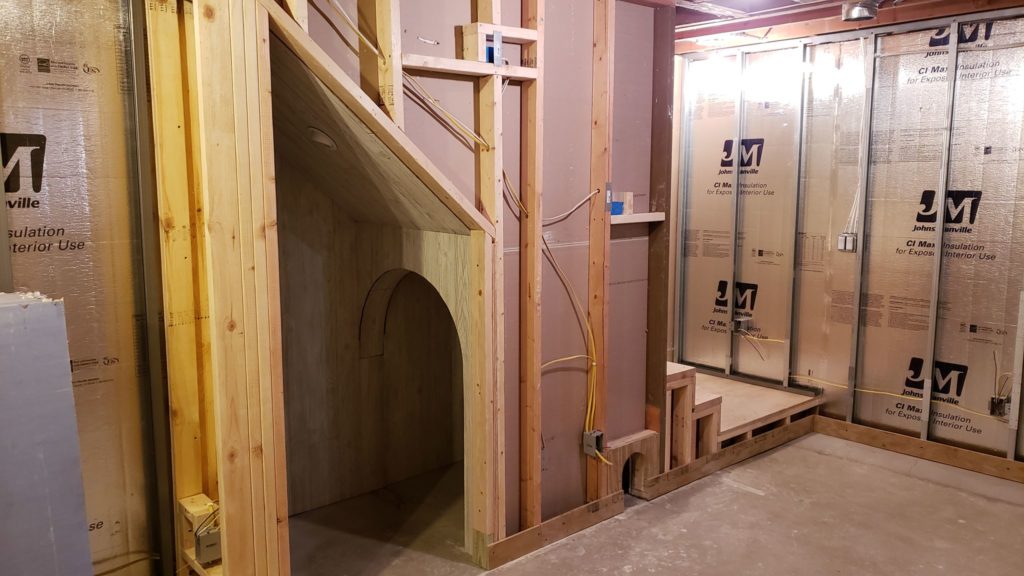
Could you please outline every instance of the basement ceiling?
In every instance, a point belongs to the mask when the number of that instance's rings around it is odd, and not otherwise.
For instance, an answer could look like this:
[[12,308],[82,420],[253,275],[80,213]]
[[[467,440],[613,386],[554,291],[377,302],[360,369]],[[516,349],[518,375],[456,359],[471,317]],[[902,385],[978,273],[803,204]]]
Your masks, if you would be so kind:
[[839,0],[676,0],[676,26],[685,26],[714,21],[720,21],[767,13],[784,13],[788,10],[813,5],[839,4]]

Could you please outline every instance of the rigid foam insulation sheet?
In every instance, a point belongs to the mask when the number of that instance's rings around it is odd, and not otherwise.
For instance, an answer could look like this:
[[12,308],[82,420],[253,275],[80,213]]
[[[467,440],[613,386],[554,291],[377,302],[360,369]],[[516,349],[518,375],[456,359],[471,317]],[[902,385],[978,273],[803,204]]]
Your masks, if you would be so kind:
[[734,318],[749,318],[748,328],[733,332],[733,370],[738,373],[783,382],[789,363],[790,307],[795,241],[802,91],[802,49],[798,48],[747,54],[742,79],[743,107],[740,145],[724,146],[722,166],[727,173],[739,164],[734,300]]
[[826,399],[823,411],[831,415],[845,417],[849,403],[848,374],[850,364],[857,257],[855,253],[837,251],[836,241],[840,233],[856,231],[861,180],[860,163],[864,112],[866,39],[809,46],[804,116],[803,159],[797,238],[793,349],[791,377],[799,383],[822,389]]
[[[869,257],[864,285],[867,298],[861,344],[861,382],[857,399],[857,418],[868,423],[915,432],[920,431],[928,327],[938,210],[944,210],[942,254],[929,436],[934,439],[994,452],[1006,451],[1009,431],[1005,419],[989,415],[988,404],[991,396],[1008,393],[1012,377],[1024,262],[1024,204],[1019,200],[1022,106],[1019,98],[1023,49],[1006,46],[1021,42],[1021,29],[1018,20],[964,25],[960,31],[949,171],[945,207],[938,191],[946,103],[949,31],[945,29],[882,38],[875,98],[869,202]],[[877,394],[873,391],[887,392],[898,397]]]
[[[991,396],[1005,396],[1011,392],[1024,265],[1024,167],[1022,163],[1024,108],[1021,92],[1024,87],[1024,21],[1018,20],[961,25],[954,108],[942,270],[940,279],[935,381],[930,437],[998,452],[1008,448],[1008,424],[989,415],[988,404]],[[945,74],[929,69],[928,75]]]
[[147,504],[151,486],[147,473],[145,431],[149,428],[142,390],[146,378],[136,191],[132,179],[130,106],[134,96],[128,60],[131,36],[127,3],[119,0],[5,0],[0,6],[0,140],[14,282],[17,288],[40,291],[64,299],[91,554],[97,573],[134,562],[123,574],[149,574],[151,520]]
[[909,367],[914,370],[913,358],[922,363],[929,348],[929,320],[936,249],[934,227],[922,227],[915,222],[925,190],[940,189],[944,135],[946,129],[947,83],[944,75],[919,75],[919,70],[946,64],[945,50],[925,51],[933,32],[923,31],[882,37],[878,40],[872,118],[865,246],[858,377],[855,420],[912,434],[921,430],[922,388],[904,390]]
[[703,60],[689,61],[684,72],[684,92],[683,144],[680,149],[683,176],[680,183],[683,188],[683,254],[681,354],[685,362],[723,369],[728,367],[731,347],[728,312],[729,283],[732,276],[734,214],[732,192],[734,184],[730,159],[725,159],[723,150],[731,147],[736,134],[736,107],[741,78],[737,56],[716,56]]
[[[784,379],[789,351],[789,302],[795,240],[800,117],[802,93],[801,52],[799,48],[746,55],[742,76],[735,55],[690,61],[686,73],[684,129],[687,143],[683,148],[685,208],[682,353],[684,361],[780,381]],[[749,327],[733,335],[728,314],[729,298],[733,298],[734,318],[749,318]],[[741,88],[744,96],[740,141],[737,145],[736,96]],[[740,195],[734,212],[733,187],[738,184]]]
[[83,488],[63,303],[35,294],[0,294],[0,439],[0,531],[0,556],[3,560],[2,573],[7,576],[55,576],[92,573],[87,537]]

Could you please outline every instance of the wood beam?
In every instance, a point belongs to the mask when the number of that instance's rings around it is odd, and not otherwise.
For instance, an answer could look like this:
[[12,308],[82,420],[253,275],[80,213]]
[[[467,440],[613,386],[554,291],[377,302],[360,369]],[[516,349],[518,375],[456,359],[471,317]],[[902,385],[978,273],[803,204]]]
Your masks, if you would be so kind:
[[815,415],[813,431],[819,433],[959,468],[1024,484],[1024,463],[998,456],[990,455],[905,435],[847,422],[819,415]]
[[[289,573],[283,422],[280,323],[272,128],[270,111],[269,40],[268,6],[258,2],[234,3],[200,0],[195,7],[195,23],[201,170],[207,218],[207,271],[211,312],[211,344],[220,476],[219,494],[224,569],[236,574],[273,575]],[[272,2],[269,9],[282,10]]]
[[[601,191],[590,202],[588,286],[588,312],[594,341],[592,346],[595,356],[592,369],[596,371],[594,430],[605,430],[607,375],[607,298],[610,240],[609,200],[606,187],[612,180],[614,40],[615,0],[594,0],[594,22],[590,189]],[[604,476],[618,471],[609,471],[606,465],[596,458],[588,457],[586,461],[586,498],[588,502],[606,496],[600,492]]]
[[358,18],[360,31],[374,42],[379,52],[375,52],[363,43],[359,44],[359,51],[361,84],[365,93],[380,106],[399,127],[404,127],[404,100],[402,74],[401,30],[399,0],[358,0]]
[[[504,449],[505,441],[505,394],[504,371],[505,329],[504,252],[503,194],[504,190],[502,77],[493,74],[480,77],[475,81],[475,126],[482,138],[489,146],[477,143],[475,147],[477,206],[495,228],[490,249],[492,270],[486,275],[491,303],[491,310],[487,317],[493,321],[490,326],[491,362],[489,375],[493,382],[494,395],[489,406],[494,442],[491,447],[493,458],[492,474],[489,478],[488,533],[496,539],[503,538],[506,530],[504,502],[506,487]],[[476,16],[484,22],[496,24],[500,21],[500,3],[496,0],[475,0],[474,4]],[[452,62],[472,62],[476,55],[476,46],[463,44],[463,59]],[[482,555],[485,549],[481,547],[476,551]]]
[[[672,181],[674,57],[673,53],[675,10],[671,6],[654,9],[652,113],[651,151],[650,212],[665,212],[665,221],[650,226],[648,249],[647,337],[646,356],[646,403],[645,424],[647,429],[661,432],[665,411],[669,409],[665,404],[666,375],[665,370],[668,345],[668,325],[675,320],[669,317],[669,260],[671,231],[676,217],[671,211]],[[660,434],[661,446],[659,454],[665,454],[667,434]]]
[[521,196],[525,208],[520,219],[520,490],[520,529],[529,529],[542,522],[541,489],[542,416],[541,405],[541,338],[542,316],[541,299],[542,251],[543,115],[543,76],[544,0],[522,0],[522,23],[534,33],[534,41],[523,45],[522,62],[537,70],[537,79],[523,84],[521,102]]
[[487,561],[484,567],[488,569],[494,569],[505,564],[620,514],[624,509],[624,494],[620,491],[603,498],[576,508],[490,546]]
[[[202,261],[197,255],[197,239],[204,235],[194,207],[197,192],[192,170],[192,152],[189,116],[188,76],[184,2],[147,3],[146,21],[158,217],[160,225],[159,245],[161,258],[164,338],[170,416],[170,435],[172,455],[172,493],[174,502],[203,493],[208,486],[216,487],[216,467],[207,470],[204,448],[214,439],[212,427],[205,426],[204,389],[208,387],[207,368],[208,361],[202,346],[203,325],[209,321],[201,312],[200,296],[195,287],[206,279],[198,268]],[[182,523],[174,521],[178,553],[184,552]],[[176,569],[184,569],[187,561],[179,555]]]

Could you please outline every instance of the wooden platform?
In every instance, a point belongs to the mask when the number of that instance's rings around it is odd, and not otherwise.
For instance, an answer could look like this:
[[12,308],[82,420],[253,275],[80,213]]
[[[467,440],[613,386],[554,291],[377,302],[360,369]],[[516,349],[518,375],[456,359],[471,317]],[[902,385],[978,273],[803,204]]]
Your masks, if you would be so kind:
[[822,402],[822,398],[809,396],[741,382],[709,374],[697,374],[696,387],[696,395],[699,404],[701,398],[721,397],[721,422],[718,442],[723,443],[738,437],[749,437],[755,430],[778,422],[785,423],[786,419],[793,415],[815,407]]

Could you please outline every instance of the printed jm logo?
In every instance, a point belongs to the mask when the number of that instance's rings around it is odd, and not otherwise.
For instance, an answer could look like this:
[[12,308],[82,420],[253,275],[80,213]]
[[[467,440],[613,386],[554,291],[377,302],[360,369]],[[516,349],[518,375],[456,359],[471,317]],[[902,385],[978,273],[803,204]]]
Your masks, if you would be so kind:
[[35,192],[40,192],[42,185],[42,180],[46,142],[45,135],[0,133],[0,161],[2,161],[2,175],[5,193],[20,193],[24,180],[30,180],[31,189]]
[[[987,22],[985,23],[975,23],[963,24],[959,26],[958,41],[961,44],[977,43],[980,39],[986,41],[991,39],[994,22]],[[937,29],[929,41],[929,47],[935,47],[948,46],[950,42],[950,27]]]
[[[949,395],[953,389],[956,397],[962,396],[963,390],[968,372],[968,366],[959,364],[936,361],[934,374],[933,389],[936,393]],[[911,357],[905,384],[906,388],[924,390],[924,359],[917,357]]]
[[[765,142],[765,138],[741,139],[740,166],[743,168],[748,168],[754,166],[761,166]],[[722,158],[720,163],[721,167],[732,167],[735,163],[735,147],[733,139],[727,139],[724,144]]]
[[[965,215],[968,217],[968,224],[975,224],[982,196],[982,191],[950,190],[947,193],[946,202],[945,223],[950,224],[963,224]],[[925,190],[922,194],[916,221],[920,223],[936,223],[938,212],[935,190]]]
[[[736,282],[734,311],[743,312],[752,313],[755,308],[758,290],[758,285],[750,283]],[[728,281],[722,279],[718,284],[715,301],[715,307],[728,307]]]

